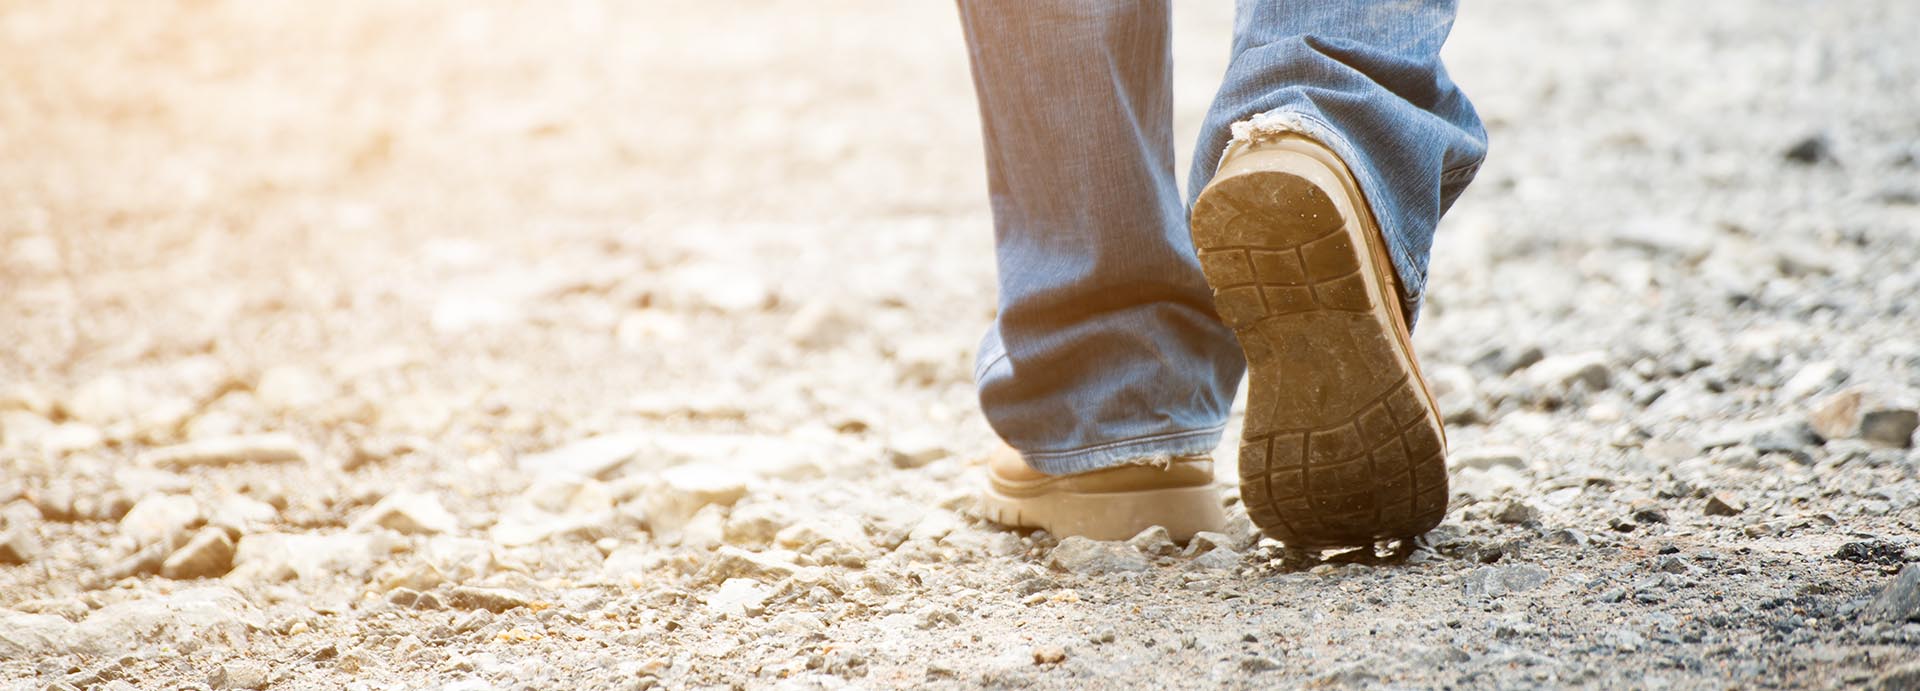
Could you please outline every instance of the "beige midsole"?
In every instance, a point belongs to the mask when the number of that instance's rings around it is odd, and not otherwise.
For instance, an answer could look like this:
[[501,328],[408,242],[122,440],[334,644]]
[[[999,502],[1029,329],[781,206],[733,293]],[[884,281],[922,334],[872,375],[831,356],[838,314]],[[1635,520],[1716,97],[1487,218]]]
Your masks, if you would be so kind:
[[1164,526],[1175,541],[1186,541],[1199,531],[1220,531],[1226,524],[1219,491],[1210,486],[1200,486],[1124,492],[1082,493],[1058,491],[1035,496],[1008,496],[989,486],[982,493],[982,505],[988,513],[987,518],[1006,525],[1039,528],[1061,536],[1078,535],[1098,540],[1125,540],[1152,526]]

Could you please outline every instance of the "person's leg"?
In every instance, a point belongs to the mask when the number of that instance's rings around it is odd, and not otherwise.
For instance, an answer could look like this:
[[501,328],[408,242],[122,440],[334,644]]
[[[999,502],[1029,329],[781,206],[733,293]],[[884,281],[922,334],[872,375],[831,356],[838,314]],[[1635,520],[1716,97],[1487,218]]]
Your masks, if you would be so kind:
[[1456,3],[1451,0],[1417,0],[1389,3],[1366,0],[1238,0],[1231,61],[1201,131],[1190,174],[1190,195],[1196,198],[1214,174],[1238,122],[1243,133],[1252,128],[1299,131],[1337,152],[1355,176],[1385,236],[1412,322],[1425,292],[1428,258],[1438,220],[1473,178],[1486,154],[1486,133],[1473,107],[1449,77],[1438,54],[1453,25]]
[[982,115],[999,273],[999,313],[982,345],[976,374],[982,408],[991,426],[1037,470],[1057,475],[1207,453],[1217,446],[1243,363],[1229,331],[1217,319],[1193,252],[1173,167],[1168,0],[963,0],[959,1]]
[[1249,393],[1239,465],[1242,499],[1250,518],[1271,536],[1301,547],[1356,545],[1425,533],[1443,519],[1448,496],[1443,426],[1414,354],[1409,328],[1423,291],[1427,254],[1439,216],[1468,182],[1484,154],[1484,134],[1471,108],[1445,75],[1437,54],[1453,21],[1451,1],[1398,2],[1244,0],[1239,5],[1232,61],[1195,157],[1191,232],[1217,307],[1247,356]]

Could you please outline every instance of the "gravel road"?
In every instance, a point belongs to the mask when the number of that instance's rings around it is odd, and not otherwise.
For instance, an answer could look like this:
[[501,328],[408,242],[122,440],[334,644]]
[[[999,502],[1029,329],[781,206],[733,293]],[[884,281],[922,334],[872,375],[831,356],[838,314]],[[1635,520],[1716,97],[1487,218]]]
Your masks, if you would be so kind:
[[[978,128],[956,15],[950,4],[838,0],[271,3],[230,0],[17,0],[0,7],[0,588],[0,688],[495,689],[524,688],[1920,688],[1920,66],[1920,6],[1907,0],[1702,2],[1477,0],[1465,7],[1447,58],[1490,125],[1492,159],[1438,234],[1431,296],[1415,340],[1451,426],[1453,509],[1442,526],[1401,555],[1292,553],[1254,533],[1235,503],[1231,447],[1218,454],[1233,529],[1178,546],[1153,533],[1115,544],[1004,531],[970,517],[972,490],[990,440],[970,386],[972,347],[992,315],[993,270]],[[1229,3],[1181,2],[1176,9],[1179,140],[1189,142],[1226,57]]]

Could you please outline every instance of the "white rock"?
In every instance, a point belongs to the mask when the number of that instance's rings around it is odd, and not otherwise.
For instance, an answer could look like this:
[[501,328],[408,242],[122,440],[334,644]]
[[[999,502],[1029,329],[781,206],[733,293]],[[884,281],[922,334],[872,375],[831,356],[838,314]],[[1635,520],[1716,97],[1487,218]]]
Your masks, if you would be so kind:
[[1208,570],[1222,570],[1235,568],[1241,563],[1242,557],[1239,553],[1223,546],[1214,548],[1188,562],[1189,568]]
[[54,399],[43,390],[31,384],[22,382],[12,385],[4,393],[0,393],[0,411],[26,411],[42,417],[53,416],[56,405]]
[[1222,545],[1237,551],[1243,551],[1254,546],[1263,536],[1263,532],[1251,520],[1245,513],[1244,507],[1237,506],[1230,512],[1225,529],[1225,534],[1230,540]]
[[711,583],[732,578],[746,577],[771,582],[793,577],[803,572],[804,568],[795,564],[796,553],[782,550],[774,550],[763,552],[753,552],[730,546],[721,546],[714,553],[711,559],[701,571],[703,577]]
[[1547,357],[1524,370],[1525,382],[1547,394],[1564,394],[1577,384],[1584,384],[1587,389],[1595,391],[1607,388],[1611,381],[1611,374],[1606,353],[1602,351],[1590,351],[1580,353]]
[[135,504],[119,522],[119,532],[137,547],[163,543],[173,546],[183,543],[187,536],[187,531],[195,525],[204,521],[204,517],[199,506],[191,497],[176,495],[157,494],[147,496]]
[[962,620],[951,608],[937,604],[927,604],[914,611],[912,615],[912,621],[914,628],[921,630],[929,630],[944,626],[960,624]]
[[825,631],[826,623],[819,615],[808,612],[785,612],[774,617],[770,623],[774,629],[790,635],[804,636]]
[[224,528],[208,527],[200,530],[186,544],[167,557],[161,568],[161,576],[172,579],[212,578],[225,574],[231,570],[235,551],[234,541]]
[[390,562],[377,568],[373,576],[373,582],[380,592],[391,592],[402,589],[413,591],[413,599],[402,602],[407,606],[412,606],[417,600],[419,591],[425,591],[433,589],[449,580],[446,575],[428,563],[415,561],[411,562]]
[[942,509],[937,509],[928,512],[921,520],[916,523],[908,535],[908,539],[920,539],[938,541],[944,538],[949,534],[964,527],[964,521],[954,512]]
[[747,412],[739,402],[748,395],[732,386],[722,385],[715,388],[709,388],[696,391],[643,391],[629,397],[625,405],[626,410],[642,417],[657,418],[685,417],[715,419],[745,419]]
[[157,401],[149,408],[140,412],[134,424],[138,432],[139,441],[150,444],[161,444],[173,441],[183,432],[188,421],[193,418],[199,407],[193,400],[179,396],[170,396]]
[[1500,566],[1484,566],[1474,570],[1461,580],[1466,595],[1481,597],[1498,597],[1511,593],[1525,592],[1539,587],[1550,579],[1550,572],[1542,567],[1530,564],[1515,564]]
[[759,277],[759,272],[750,266],[727,264],[709,261],[685,265],[666,274],[663,296],[670,305],[683,308],[703,308],[725,313],[756,311],[771,305],[775,300],[773,290]]
[[1451,491],[1455,494],[1463,494],[1478,500],[1484,500],[1527,487],[1530,483],[1529,478],[1513,467],[1506,465],[1496,465],[1483,470],[1472,468],[1462,468],[1456,471],[1450,480]]
[[556,475],[538,478],[522,495],[528,505],[539,510],[557,514],[593,514],[610,512],[615,506],[615,491],[605,483],[574,475]]
[[264,662],[243,659],[230,661],[216,667],[208,676],[208,686],[217,691],[228,689],[264,690],[270,685],[273,677],[271,668]]
[[237,415],[231,412],[222,410],[208,410],[191,416],[182,424],[182,433],[185,439],[193,441],[205,441],[240,435],[244,428],[244,421]]
[[718,434],[658,434],[649,438],[653,448],[642,454],[646,466],[654,468],[677,466],[723,467],[730,469],[722,472],[772,479],[795,480],[817,477],[822,474],[822,463],[829,457],[847,455],[844,450],[828,444],[824,439],[836,439],[840,435],[828,429],[802,428],[783,436]]
[[1543,498],[1544,503],[1554,508],[1565,508],[1572,505],[1581,496],[1584,491],[1583,487],[1566,487],[1546,494]]
[[485,327],[497,327],[513,324],[523,320],[523,306],[517,301],[508,297],[460,292],[441,296],[435,303],[430,316],[430,323],[436,332],[450,335]]
[[1004,557],[1013,556],[1025,550],[1016,534],[1001,530],[961,529],[942,537],[941,544],[953,548],[962,552],[993,557]]
[[74,634],[74,625],[62,617],[46,614],[28,614],[0,609],[0,660],[22,660],[68,653]]
[[707,610],[715,615],[736,617],[757,616],[763,613],[765,602],[772,593],[772,589],[751,578],[732,578],[725,581],[716,592],[706,598]]
[[618,469],[650,446],[648,437],[638,434],[610,434],[588,438],[545,452],[521,457],[516,464],[522,471],[544,475],[553,474],[567,474],[604,479],[616,474]]
[[120,376],[109,374],[91,380],[77,389],[65,403],[64,408],[69,416],[78,420],[98,424],[104,424],[133,419],[144,406],[145,395]]
[[396,492],[388,495],[353,521],[351,529],[360,533],[378,527],[406,534],[432,534],[458,532],[459,521],[442,506],[437,496],[428,493],[412,492]]
[[535,511],[526,511],[511,513],[505,516],[489,530],[489,537],[495,542],[508,547],[531,545],[558,539],[592,541],[617,534],[619,530],[619,519],[611,509],[593,512],[557,514]]
[[107,655],[158,645],[170,647],[181,653],[191,652],[209,644],[235,649],[245,649],[250,631],[264,628],[265,622],[253,605],[232,589],[224,587],[203,587],[184,590],[169,595],[117,603],[94,612],[75,627],[74,649],[92,654]]
[[1472,423],[1481,420],[1484,416],[1481,410],[1478,389],[1474,375],[1468,368],[1456,365],[1437,365],[1428,370],[1427,377],[1442,417],[1448,423]]
[[1049,555],[1049,561],[1055,566],[1064,570],[1085,575],[1095,575],[1146,570],[1148,566],[1147,558],[1127,543],[1098,541],[1078,536],[1071,536],[1061,540]]
[[272,522],[278,515],[278,511],[273,505],[238,494],[227,494],[213,500],[208,511],[209,522],[240,527],[246,527]]
[[907,469],[918,468],[951,455],[951,451],[942,443],[942,437],[927,430],[912,430],[894,435],[888,443],[887,449],[890,461],[896,468]]
[[1844,382],[1847,376],[1846,372],[1840,368],[1838,364],[1829,360],[1820,360],[1805,365],[1781,387],[1780,392],[1787,400],[1798,400]]
[[203,439],[168,447],[146,451],[138,456],[138,462],[153,467],[177,469],[199,466],[213,466],[243,463],[273,463],[303,461],[306,455],[300,444],[290,435],[279,433],[238,436]]
[[313,580],[340,574],[369,574],[374,565],[389,560],[394,551],[404,546],[404,542],[389,532],[365,533],[313,534],[262,533],[244,535],[237,545],[234,570],[227,578],[250,581]]
[[748,490],[746,479],[738,472],[711,464],[693,464],[674,467],[660,473],[657,482],[644,493],[647,519],[656,532],[677,530],[691,520],[696,512],[709,505],[725,507],[731,506],[745,496]]
[[686,339],[689,332],[684,316],[663,311],[650,309],[632,311],[622,317],[615,328],[615,339],[624,350],[653,352],[664,344],[678,343]]
[[1457,451],[1450,453],[1447,460],[1449,465],[1456,469],[1488,470],[1496,466],[1503,466],[1515,469],[1525,469],[1524,451],[1516,447],[1479,447]]
[[744,547],[763,547],[773,542],[782,531],[789,527],[794,520],[787,506],[779,502],[767,502],[738,506],[729,513],[724,525],[724,541],[729,544]]
[[1813,427],[1797,416],[1785,415],[1751,420],[1735,420],[1722,423],[1701,438],[1700,447],[1709,449],[1746,444],[1762,452],[1794,450],[1809,446],[1817,446],[1820,441]]
[[854,516],[838,513],[803,517],[776,535],[775,544],[809,555],[819,562],[854,566],[878,555],[878,551],[864,524]]
[[458,586],[449,591],[447,600],[448,604],[456,608],[470,610],[480,609],[498,614],[512,609],[530,606],[534,601],[522,592],[504,588],[469,586]]
[[39,558],[44,550],[36,528],[30,523],[18,521],[10,521],[0,527],[0,566],[15,565],[30,563]]
[[1183,552],[1185,556],[1194,557],[1220,547],[1225,547],[1231,550],[1236,548],[1238,541],[1234,538],[1224,533],[1209,531],[1199,531],[1192,536]]
[[788,319],[784,328],[784,334],[793,344],[812,349],[828,349],[843,343],[849,335],[857,329],[859,322],[850,316],[841,306],[842,299],[817,299],[801,307]]
[[499,571],[525,571],[526,567],[512,562],[503,556],[497,546],[487,540],[449,535],[438,535],[427,540],[417,548],[418,556],[449,580],[456,582],[467,582],[479,580]]
[[637,580],[646,574],[658,568],[671,559],[670,554],[661,550],[639,545],[619,547],[607,555],[602,564],[602,572],[610,578],[623,578]]
[[910,339],[900,345],[893,354],[898,380],[906,384],[924,386],[963,379],[966,371],[968,358],[964,351],[949,340],[928,337]]
[[41,435],[39,442],[43,451],[49,455],[60,456],[79,451],[85,451],[97,448],[104,444],[106,439],[100,429],[92,425],[76,422],[66,422],[54,426]]
[[38,447],[41,441],[54,427],[54,423],[37,413],[21,410],[0,410],[0,448],[28,449]]
[[[46,234],[11,234],[16,237],[6,250],[10,263],[30,273],[52,274],[61,272],[62,268],[70,264],[65,260],[58,240]],[[33,211],[44,212],[40,208]]]
[[609,555],[621,547],[621,542],[618,538],[610,537],[604,537],[594,541],[594,548],[601,553],[603,558]]
[[1171,539],[1169,531],[1165,527],[1156,525],[1145,529],[1126,542],[1141,553],[1151,556],[1169,556],[1178,552],[1179,548]]
[[255,389],[255,396],[261,404],[272,410],[285,412],[312,408],[324,402],[335,394],[332,387],[323,379],[306,368],[295,365],[281,365],[269,369],[262,373]]
[[448,425],[453,413],[448,403],[443,397],[417,393],[409,395],[402,395],[384,402],[377,410],[381,425],[396,433],[412,434],[431,437],[439,435]]
[[1635,219],[1622,224],[1615,230],[1615,239],[1622,244],[1660,255],[1667,255],[1680,262],[1693,263],[1705,258],[1712,249],[1716,232],[1711,226],[1682,218],[1670,216],[1658,216]]

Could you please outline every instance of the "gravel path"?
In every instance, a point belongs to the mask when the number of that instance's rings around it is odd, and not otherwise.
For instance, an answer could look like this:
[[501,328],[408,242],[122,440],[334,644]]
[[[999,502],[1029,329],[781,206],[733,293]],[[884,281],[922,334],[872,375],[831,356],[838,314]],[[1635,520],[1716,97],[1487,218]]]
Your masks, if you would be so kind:
[[[22,0],[0,9],[0,490],[0,688],[92,688],[1312,687],[1915,688],[1920,685],[1920,301],[1920,6],[1904,0],[1551,3],[1481,0],[1466,7],[1448,58],[1491,127],[1492,161],[1440,231],[1430,301],[1416,341],[1450,422],[1454,510],[1410,555],[1290,554],[1246,525],[1178,547],[1151,533],[1120,544],[1001,531],[968,516],[978,460],[991,438],[973,407],[970,349],[992,314],[992,262],[975,112],[954,12],[948,4],[812,0],[511,3]],[[1177,7],[1180,138],[1188,142],[1225,57],[1226,3]]]

